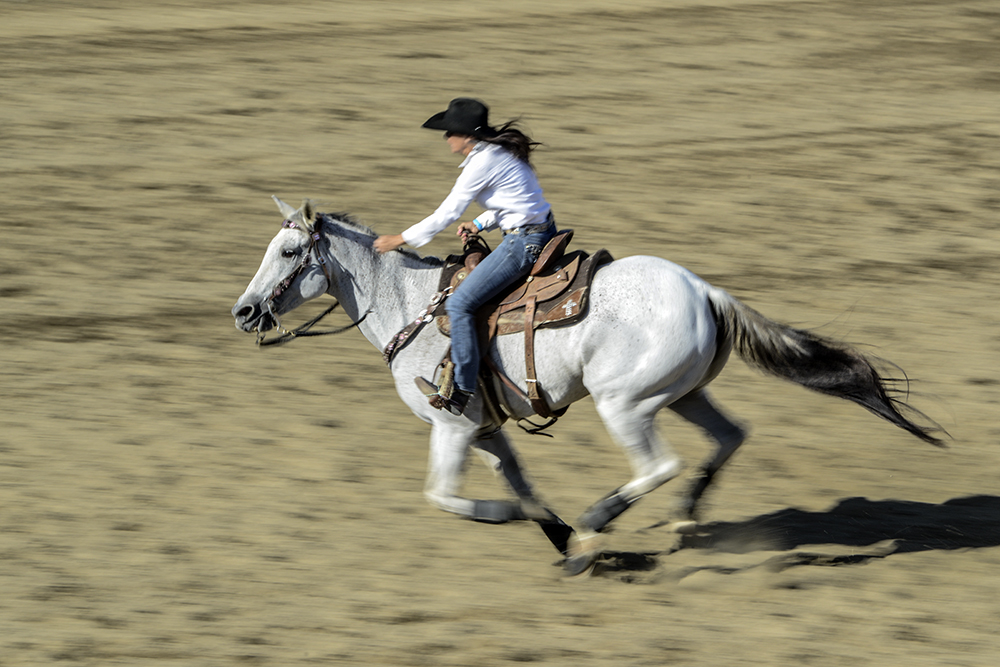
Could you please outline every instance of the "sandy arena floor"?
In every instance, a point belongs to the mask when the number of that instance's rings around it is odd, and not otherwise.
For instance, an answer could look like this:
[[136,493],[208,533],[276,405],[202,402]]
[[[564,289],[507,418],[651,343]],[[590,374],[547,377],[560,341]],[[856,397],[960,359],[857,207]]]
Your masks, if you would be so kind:
[[[0,186],[7,202],[0,226],[0,666],[454,665],[917,666],[998,664],[1000,611],[1000,324],[995,299],[1000,290],[1000,13],[994,0],[669,1],[427,2],[212,1],[90,2],[0,1]],[[713,386],[717,399],[754,432],[706,501],[709,537],[687,541],[653,525],[666,517],[684,480],[671,483],[634,507],[607,541],[622,557],[590,580],[566,581],[545,538],[531,525],[485,526],[430,509],[421,495],[429,430],[399,402],[379,353],[357,333],[258,351],[229,315],[281,220],[268,195],[294,202],[310,196],[386,232],[398,232],[434,209],[454,181],[456,160],[420,122],[466,93],[490,102],[496,121],[517,115],[540,142],[537,169],[562,226],[575,228],[577,246],[664,256],[686,266],[774,318],[867,346],[914,377],[912,401],[953,434],[950,449],[937,450],[849,405],[755,374],[735,359]],[[542,494],[569,518],[627,479],[627,465],[585,400],[554,429],[554,440],[512,433]],[[709,453],[703,436],[665,414],[661,429],[690,465]],[[473,467],[469,493],[498,498],[505,493],[482,467]],[[456,249],[447,233],[426,249],[440,256]]]

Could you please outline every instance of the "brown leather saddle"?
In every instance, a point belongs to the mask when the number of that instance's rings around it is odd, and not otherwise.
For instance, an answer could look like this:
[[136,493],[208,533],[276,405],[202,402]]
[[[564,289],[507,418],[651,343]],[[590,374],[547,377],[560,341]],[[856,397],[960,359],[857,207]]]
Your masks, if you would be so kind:
[[[529,402],[540,417],[549,418],[554,414],[541,394],[535,371],[534,346],[534,331],[539,328],[575,324],[586,316],[591,284],[597,268],[614,260],[607,250],[601,249],[591,255],[581,250],[564,252],[573,235],[573,229],[560,231],[547,243],[529,274],[482,308],[477,315],[477,326],[483,351],[496,336],[523,333],[525,339],[526,393],[516,385],[484,354],[484,365],[509,388]],[[442,270],[438,291],[448,293],[459,285],[490,250],[478,236],[471,236],[466,243],[464,255],[449,255]],[[450,322],[442,301],[433,312],[438,329],[450,336]]]

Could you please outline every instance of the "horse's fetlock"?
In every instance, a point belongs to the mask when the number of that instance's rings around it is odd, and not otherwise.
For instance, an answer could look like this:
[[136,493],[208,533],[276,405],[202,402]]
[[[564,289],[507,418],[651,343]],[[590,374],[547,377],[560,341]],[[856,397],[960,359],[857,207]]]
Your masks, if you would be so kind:
[[627,510],[638,498],[626,498],[621,492],[617,492],[596,503],[581,516],[580,523],[592,532],[597,533],[604,531],[611,522]]
[[473,514],[471,519],[478,522],[496,524],[514,521],[526,520],[528,517],[522,509],[520,503],[508,501],[475,500]]

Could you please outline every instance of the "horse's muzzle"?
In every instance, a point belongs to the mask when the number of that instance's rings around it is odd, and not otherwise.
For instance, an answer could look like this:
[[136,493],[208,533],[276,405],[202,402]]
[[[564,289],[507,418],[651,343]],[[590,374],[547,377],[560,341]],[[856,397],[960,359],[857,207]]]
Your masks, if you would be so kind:
[[262,333],[270,330],[274,328],[275,324],[274,320],[270,313],[263,310],[259,302],[245,303],[241,299],[232,309],[232,315],[234,316],[236,328],[240,330],[248,333],[256,331]]

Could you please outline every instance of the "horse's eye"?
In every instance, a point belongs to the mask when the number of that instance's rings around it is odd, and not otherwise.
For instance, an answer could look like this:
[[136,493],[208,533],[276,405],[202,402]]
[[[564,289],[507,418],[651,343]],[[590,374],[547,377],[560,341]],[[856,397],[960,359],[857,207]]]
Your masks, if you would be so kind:
[[286,249],[281,251],[282,257],[286,258],[290,258],[294,257],[298,254],[296,249]]

